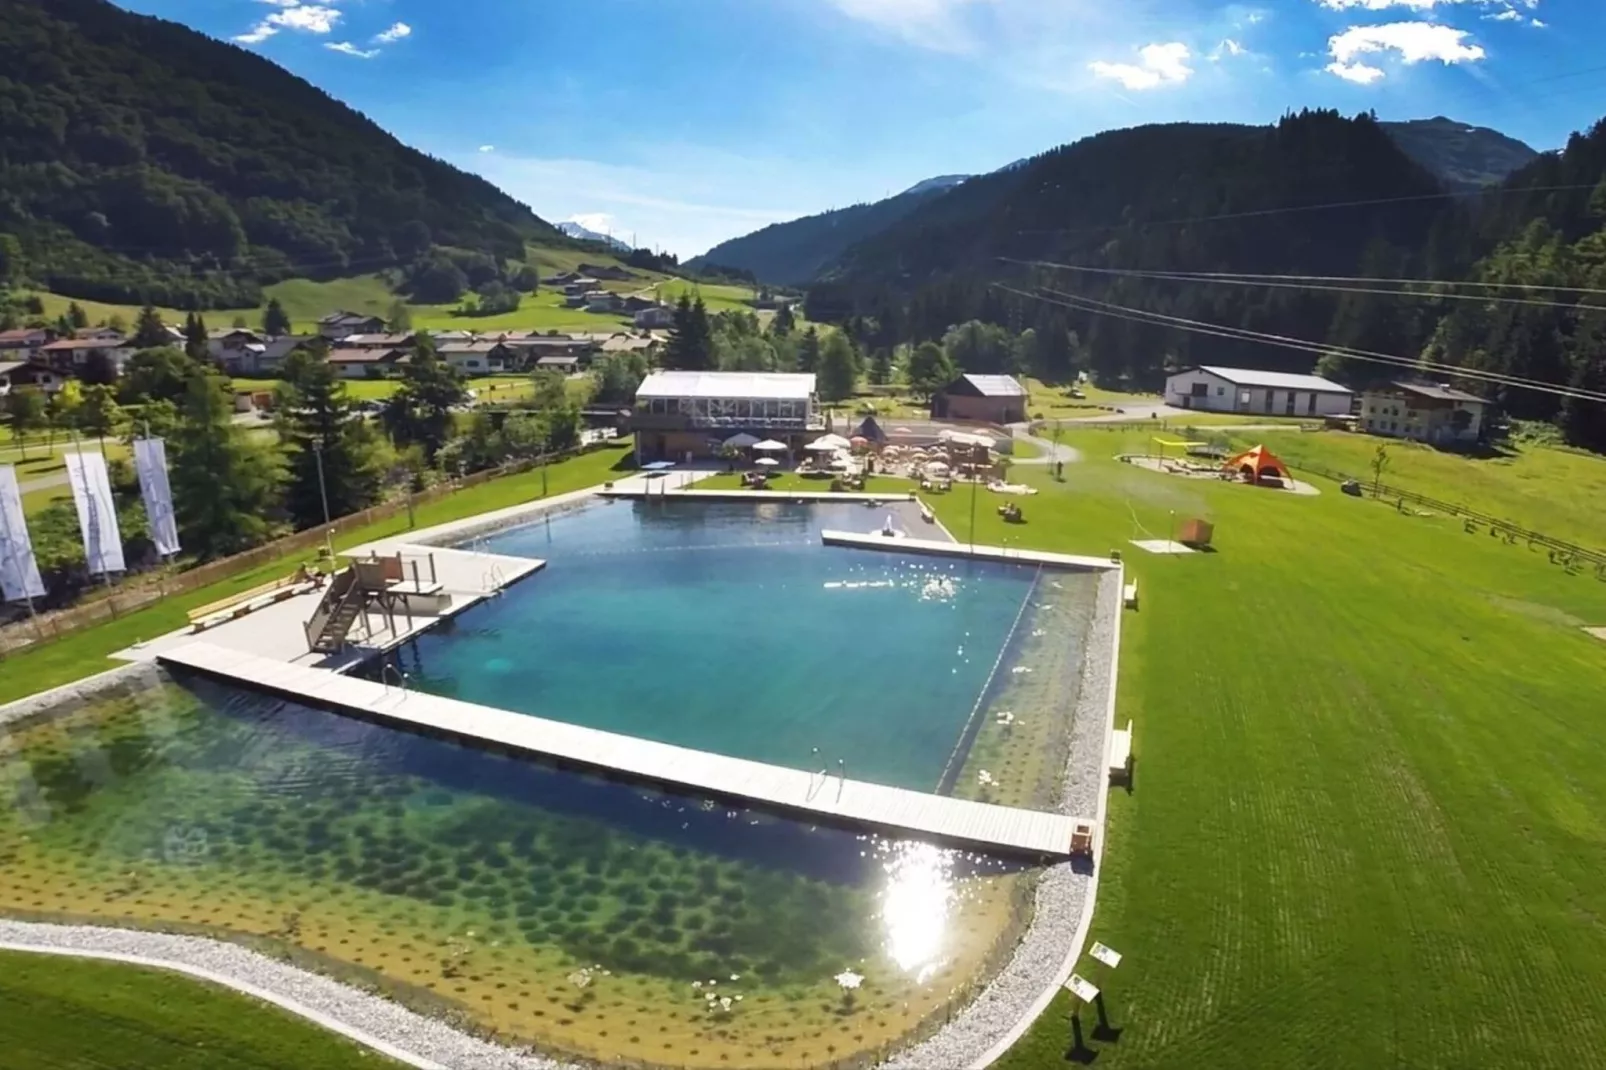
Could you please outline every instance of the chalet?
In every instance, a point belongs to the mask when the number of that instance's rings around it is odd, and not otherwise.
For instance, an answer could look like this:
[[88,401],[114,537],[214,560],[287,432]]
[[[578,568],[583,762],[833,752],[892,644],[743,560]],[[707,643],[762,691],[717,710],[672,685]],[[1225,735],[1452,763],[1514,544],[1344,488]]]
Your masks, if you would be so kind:
[[504,372],[516,367],[520,357],[507,344],[492,340],[455,343],[440,346],[437,351],[441,359],[461,373],[469,375],[480,375]]
[[1321,417],[1348,414],[1353,406],[1353,392],[1341,385],[1316,375],[1275,372],[1214,366],[1195,366],[1167,376],[1164,397],[1165,402],[1176,408],[1282,416]]
[[1483,432],[1487,401],[1479,396],[1455,389],[1446,384],[1433,384],[1404,381],[1374,383],[1362,392],[1357,428],[1373,435],[1404,438],[1441,446],[1469,445],[1477,442]]
[[65,374],[38,360],[26,360],[20,361],[0,359],[0,396],[8,395],[14,389],[24,390],[33,389],[52,395],[60,390],[68,379]]
[[622,311],[633,314],[651,308],[658,307],[660,301],[650,292],[628,295],[624,297],[621,306]]
[[616,294],[603,290],[597,290],[586,295],[585,309],[588,313],[605,314],[618,312],[622,305],[622,299]]
[[41,348],[53,340],[54,332],[43,328],[20,328],[0,332],[0,358],[14,360],[19,357],[30,358],[36,356]]
[[39,351],[39,359],[61,372],[82,377],[98,361],[111,377],[120,377],[127,362],[137,350],[130,341],[117,336],[111,338],[95,339],[63,339],[46,344]]
[[625,281],[637,278],[634,274],[620,266],[583,263],[578,266],[578,271],[582,274],[596,280]]
[[329,352],[327,360],[342,379],[368,379],[385,378],[395,373],[400,366],[410,360],[411,352],[401,349],[384,350],[372,349],[352,349],[340,348]]
[[535,369],[543,371],[556,371],[566,375],[580,372],[580,360],[577,356],[550,355],[538,357],[534,363]]
[[671,327],[674,321],[674,310],[667,306],[657,305],[634,313],[634,325],[638,328],[646,330],[655,329],[663,329]]
[[386,331],[386,323],[381,317],[369,316],[342,310],[327,315],[319,320],[318,333],[323,337],[332,341],[341,341],[354,334],[378,334]]
[[307,335],[286,335],[268,339],[264,342],[259,353],[253,350],[253,362],[246,365],[241,374],[264,376],[278,375],[282,370],[285,362],[292,353],[304,349],[311,350],[315,342],[320,342],[317,336]]
[[1026,421],[1028,396],[1025,387],[1011,375],[962,375],[932,396],[931,411],[933,419],[969,420],[1001,425]]
[[[123,338],[126,333],[115,328],[107,326],[76,328],[72,333],[73,338],[83,340],[113,340]],[[185,340],[183,332],[169,325],[163,325],[162,329],[167,336],[167,340],[182,344]]]
[[598,288],[600,280],[587,276],[577,276],[562,288],[566,296],[582,295]]
[[210,330],[208,340],[208,357],[232,374],[248,374],[247,366],[254,367],[267,339],[266,335],[244,328]]
[[540,280],[541,285],[550,288],[564,288],[583,277],[577,272],[570,271],[553,275]]
[[606,355],[635,352],[650,353],[658,347],[657,340],[649,336],[641,336],[626,334],[619,334],[608,339],[601,344],[601,352]]

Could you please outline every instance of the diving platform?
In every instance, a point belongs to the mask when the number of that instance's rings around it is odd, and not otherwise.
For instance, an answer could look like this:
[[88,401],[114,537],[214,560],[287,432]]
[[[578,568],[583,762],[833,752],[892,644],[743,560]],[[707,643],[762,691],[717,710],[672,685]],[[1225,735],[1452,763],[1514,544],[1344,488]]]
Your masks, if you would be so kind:
[[849,779],[832,772],[811,772],[715,754],[417,692],[199,641],[163,651],[158,660],[171,668],[193,671],[299,702],[418,733],[543,757],[641,782],[754,805],[795,816],[998,853],[1063,859],[1071,854],[1075,820],[1067,816],[948,797]]

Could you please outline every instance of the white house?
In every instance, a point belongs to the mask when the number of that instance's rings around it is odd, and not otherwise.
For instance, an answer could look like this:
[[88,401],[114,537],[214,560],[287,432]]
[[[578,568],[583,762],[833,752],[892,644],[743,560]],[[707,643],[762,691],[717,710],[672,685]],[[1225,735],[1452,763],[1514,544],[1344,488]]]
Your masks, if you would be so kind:
[[20,390],[32,388],[47,394],[58,393],[65,384],[67,378],[65,374],[40,361],[34,360],[12,361],[0,359],[0,397],[8,395],[14,387]]
[[1172,407],[1217,412],[1244,413],[1277,416],[1319,417],[1351,413],[1354,393],[1344,386],[1318,376],[1212,366],[1196,366],[1167,376],[1164,399]]
[[1370,434],[1406,438],[1438,445],[1466,445],[1476,443],[1482,434],[1487,400],[1443,384],[1393,381],[1371,385],[1362,394],[1360,427]]

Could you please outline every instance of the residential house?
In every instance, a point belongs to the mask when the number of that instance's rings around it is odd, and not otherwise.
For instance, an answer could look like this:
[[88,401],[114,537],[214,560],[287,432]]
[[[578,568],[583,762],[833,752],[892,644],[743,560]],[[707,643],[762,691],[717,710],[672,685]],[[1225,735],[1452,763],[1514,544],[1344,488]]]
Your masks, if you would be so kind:
[[435,330],[427,332],[437,347],[444,344],[473,341],[476,337],[474,333],[463,330]]
[[66,375],[40,360],[32,359],[18,361],[0,359],[0,396],[8,395],[13,388],[21,390],[35,389],[48,394],[53,394],[60,390],[67,380]]
[[54,339],[54,332],[43,328],[20,328],[0,332],[0,358],[10,361],[35,358],[42,347]]
[[260,376],[276,376],[280,374],[286,361],[291,354],[300,349],[311,349],[314,343],[319,341],[318,336],[308,335],[285,335],[268,339],[262,345],[260,353],[253,351],[254,362],[244,366],[241,374]]
[[674,317],[674,309],[660,304],[634,313],[634,324],[637,328],[645,330],[658,329],[667,329],[673,325]]
[[341,341],[354,334],[378,334],[386,331],[386,323],[382,318],[342,310],[327,315],[319,320],[319,335],[332,341]]
[[373,349],[339,348],[329,352],[327,360],[342,379],[369,379],[386,378],[396,373],[401,365],[410,360],[410,351],[402,349],[381,350]]
[[267,339],[266,335],[244,328],[233,328],[209,331],[208,344],[208,355],[211,360],[222,367],[231,374],[242,375],[254,374],[247,368],[254,368]]
[[[77,328],[72,333],[73,338],[83,340],[110,340],[119,339],[125,336],[125,332],[109,326]],[[169,325],[162,325],[168,341],[178,344],[183,344],[186,340],[183,332]]]
[[581,274],[598,280],[625,281],[637,278],[633,273],[620,266],[583,263],[578,266],[578,270]]
[[504,343],[492,340],[472,341],[439,346],[437,351],[441,359],[462,374],[475,376],[505,372],[518,363],[519,357]]
[[390,333],[362,333],[350,335],[341,340],[341,348],[366,348],[381,349],[410,348],[414,346],[416,341],[416,334],[411,332],[394,332]]
[[816,410],[814,374],[732,372],[660,371],[647,376],[638,390],[629,424],[635,435],[637,463],[710,456],[722,441],[741,433],[780,440],[796,451],[826,428],[824,418]]
[[580,279],[582,274],[572,271],[552,275],[540,280],[541,285],[548,288],[561,288],[566,287]]
[[39,358],[60,372],[84,378],[87,372],[93,377],[92,367],[97,363],[114,378],[120,377],[127,362],[136,351],[131,342],[119,336],[108,338],[80,339],[61,339],[47,344],[39,349]]
[[1442,446],[1476,444],[1483,432],[1487,401],[1479,396],[1455,389],[1446,384],[1431,384],[1406,381],[1388,381],[1368,386],[1362,393],[1358,428],[1371,434],[1409,439]]
[[576,277],[562,288],[566,296],[582,295],[598,288],[601,280],[584,275]]
[[539,357],[535,361],[536,370],[547,371],[555,371],[567,375],[574,374],[580,371],[580,358],[573,356],[548,355]]
[[623,300],[616,294],[603,290],[595,290],[585,296],[585,309],[588,313],[603,314],[609,314],[619,312]]
[[654,294],[650,291],[645,291],[641,293],[627,295],[623,299],[621,307],[622,311],[632,314],[658,306],[659,302]]
[[605,355],[634,352],[649,353],[653,352],[658,346],[657,340],[649,336],[641,336],[621,333],[611,337],[601,344],[601,352]]
[[1353,406],[1353,391],[1320,376],[1212,366],[1195,366],[1167,376],[1164,397],[1167,404],[1177,408],[1281,416],[1318,417],[1348,414]]
[[934,419],[968,420],[1001,425],[1026,421],[1028,396],[1025,388],[1014,376],[967,374],[959,377],[934,395],[931,402],[931,414]]

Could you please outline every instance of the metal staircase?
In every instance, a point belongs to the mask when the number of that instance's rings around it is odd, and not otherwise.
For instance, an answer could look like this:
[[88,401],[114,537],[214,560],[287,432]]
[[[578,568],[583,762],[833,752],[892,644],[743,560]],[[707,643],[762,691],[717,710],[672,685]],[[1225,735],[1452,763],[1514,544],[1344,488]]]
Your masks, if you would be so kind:
[[341,651],[364,606],[365,600],[355,569],[348,568],[336,574],[313,616],[305,625],[309,648],[316,653],[333,654]]

